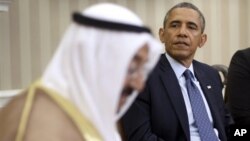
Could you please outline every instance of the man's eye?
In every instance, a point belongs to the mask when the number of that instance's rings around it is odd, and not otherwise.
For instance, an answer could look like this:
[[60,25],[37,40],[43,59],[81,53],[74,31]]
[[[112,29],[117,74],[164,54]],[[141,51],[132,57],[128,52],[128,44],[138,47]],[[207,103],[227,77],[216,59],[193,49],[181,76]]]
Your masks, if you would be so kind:
[[170,27],[177,27],[179,25],[177,24],[171,24]]
[[190,25],[189,28],[193,30],[196,30],[198,28],[195,26]]

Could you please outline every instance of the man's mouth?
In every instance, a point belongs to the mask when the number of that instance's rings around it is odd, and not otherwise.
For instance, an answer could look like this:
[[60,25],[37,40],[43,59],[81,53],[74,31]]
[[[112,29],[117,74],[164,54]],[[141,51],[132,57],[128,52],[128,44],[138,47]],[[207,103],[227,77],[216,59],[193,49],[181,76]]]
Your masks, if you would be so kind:
[[189,46],[189,44],[183,41],[178,41],[173,44],[175,45],[182,45]]

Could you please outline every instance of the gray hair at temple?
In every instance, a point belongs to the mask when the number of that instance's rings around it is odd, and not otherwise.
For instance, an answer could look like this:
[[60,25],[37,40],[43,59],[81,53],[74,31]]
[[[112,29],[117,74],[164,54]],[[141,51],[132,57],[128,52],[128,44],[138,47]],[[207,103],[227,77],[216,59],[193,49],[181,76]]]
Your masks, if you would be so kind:
[[163,24],[163,27],[165,27],[165,25],[171,12],[175,9],[178,8],[185,8],[192,9],[198,12],[201,24],[201,32],[203,33],[205,29],[205,20],[204,16],[200,10],[194,5],[191,3],[185,2],[181,2],[183,3],[180,3],[174,6],[166,13]]

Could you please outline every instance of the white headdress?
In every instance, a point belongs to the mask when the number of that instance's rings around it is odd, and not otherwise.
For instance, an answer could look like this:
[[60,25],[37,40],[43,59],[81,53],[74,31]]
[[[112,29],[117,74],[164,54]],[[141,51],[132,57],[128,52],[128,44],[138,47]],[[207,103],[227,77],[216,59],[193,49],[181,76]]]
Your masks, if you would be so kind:
[[152,36],[143,25],[140,19],[133,13],[127,9],[117,5],[104,3],[106,4],[97,4],[87,9],[80,14],[74,14],[74,23],[70,26],[58,48],[57,51],[42,77],[42,84],[56,91],[64,97],[68,99],[92,122],[103,137],[105,141],[111,141],[115,140],[116,124],[117,119],[126,111],[133,101],[136,96],[137,92],[134,92],[125,103],[119,113],[117,113],[118,104],[129,64],[135,54],[143,45],[147,44],[149,47],[149,61],[147,65],[149,69],[152,69],[159,57],[161,50],[161,44],[156,40]]

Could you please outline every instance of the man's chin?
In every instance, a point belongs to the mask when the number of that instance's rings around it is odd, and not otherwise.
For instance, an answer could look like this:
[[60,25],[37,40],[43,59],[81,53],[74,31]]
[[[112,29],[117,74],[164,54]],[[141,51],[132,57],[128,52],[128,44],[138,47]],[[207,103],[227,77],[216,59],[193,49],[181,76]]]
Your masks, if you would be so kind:
[[181,50],[173,52],[173,54],[171,54],[171,58],[172,57],[177,60],[181,60],[189,58],[190,54],[186,51],[182,51]]

